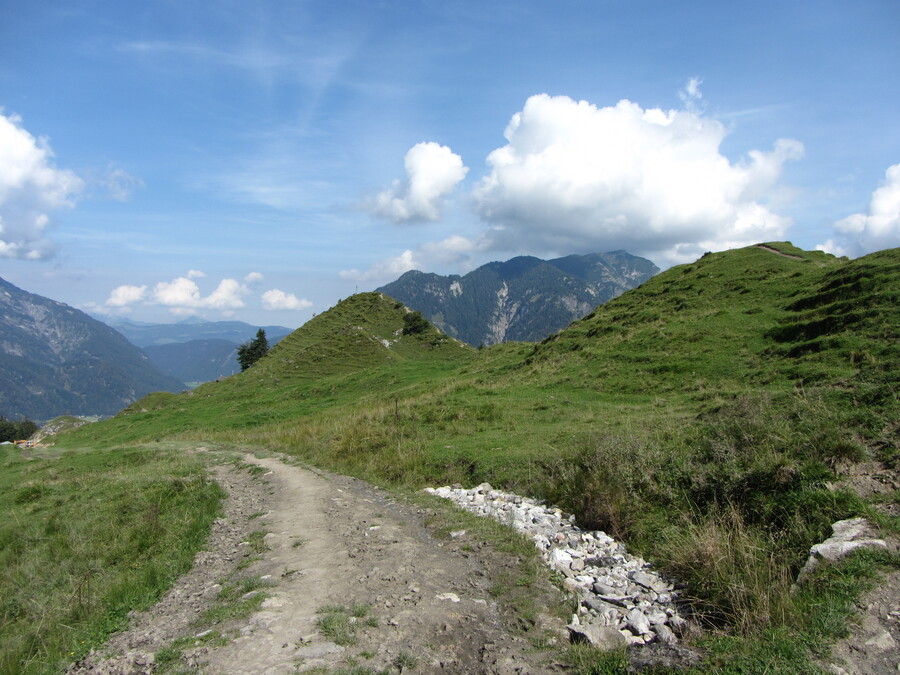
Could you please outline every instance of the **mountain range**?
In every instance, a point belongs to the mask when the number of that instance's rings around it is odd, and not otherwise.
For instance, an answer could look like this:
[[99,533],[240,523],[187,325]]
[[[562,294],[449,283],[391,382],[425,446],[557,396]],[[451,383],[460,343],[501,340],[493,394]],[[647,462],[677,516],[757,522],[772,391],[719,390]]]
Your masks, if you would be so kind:
[[548,260],[527,256],[517,257],[505,262],[490,262],[463,276],[455,275],[444,276],[416,271],[407,272],[395,281],[376,289],[420,312],[447,334],[475,346],[488,345],[509,341],[539,341],[565,327],[600,305],[643,283],[660,271],[651,261],[621,251],[583,255],[574,255]]
[[177,392],[184,388],[182,382],[159,371],[142,351],[109,326],[68,305],[27,292],[0,278],[0,415],[12,418],[26,417],[37,420],[45,420],[62,414],[85,415],[111,415],[141,396],[160,390]]

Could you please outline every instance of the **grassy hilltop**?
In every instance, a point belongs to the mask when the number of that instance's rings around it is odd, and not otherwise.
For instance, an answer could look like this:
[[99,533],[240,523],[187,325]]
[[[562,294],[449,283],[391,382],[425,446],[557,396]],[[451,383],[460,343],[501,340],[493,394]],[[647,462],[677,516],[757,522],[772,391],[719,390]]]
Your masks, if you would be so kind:
[[[900,413],[900,248],[849,261],[781,242],[706,255],[694,263],[669,269],[538,344],[502,344],[476,351],[432,329],[404,333],[408,309],[377,292],[352,296],[297,330],[246,372],[183,394],[155,394],[140,400],[111,420],[79,429],[58,439],[66,449],[106,448],[111,458],[121,445],[147,445],[161,439],[271,447],[318,465],[387,484],[417,488],[436,483],[485,481],[550,500],[575,513],[584,525],[609,531],[683,582],[701,621],[734,637],[714,641],[707,670],[751,672],[763,663],[802,672],[811,650],[819,649],[842,625],[821,618],[821,610],[845,616],[847,607],[829,604],[848,584],[846,574],[821,579],[814,597],[787,591],[810,545],[826,537],[832,521],[864,513],[893,528],[864,498],[839,486],[842,466],[869,458],[896,467]],[[856,569],[853,581],[867,576]]]

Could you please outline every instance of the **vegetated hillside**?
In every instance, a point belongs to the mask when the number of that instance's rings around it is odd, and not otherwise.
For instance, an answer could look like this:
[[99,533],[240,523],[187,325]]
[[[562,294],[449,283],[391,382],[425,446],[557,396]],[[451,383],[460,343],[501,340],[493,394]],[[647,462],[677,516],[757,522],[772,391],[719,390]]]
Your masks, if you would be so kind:
[[781,241],[743,249],[706,255],[694,263],[673,268],[583,318],[568,329],[536,346],[526,361],[534,366],[551,362],[579,368],[584,382],[602,389],[643,392],[651,382],[658,391],[679,390],[694,394],[708,387],[739,389],[780,381],[806,385],[822,384],[844,386],[861,373],[889,372],[897,357],[898,317],[897,250],[884,251],[849,262],[821,252],[805,252]]
[[[866,514],[888,523],[854,492],[840,488],[844,467],[864,459],[890,473],[900,464],[898,380],[900,369],[900,248],[850,261],[777,242],[719,253],[671,269],[602,306],[542,344],[502,344],[474,351],[435,332],[401,337],[405,308],[375,293],[352,297],[300,329],[244,374],[201,387],[194,394],[146,398],[115,419],[75,431],[64,441],[72,446],[167,436],[252,444],[282,450],[319,465],[379,481],[413,486],[484,481],[545,499],[575,513],[583,525],[611,532],[684,584],[684,595],[701,621],[729,631],[733,637],[716,644],[704,668],[711,672],[758,672],[762,663],[773,672],[810,672],[809,649],[833,640],[839,626],[828,612],[847,612],[829,603],[847,588],[826,569],[806,591],[793,595],[789,589],[812,544],[826,538],[832,521]],[[888,559],[866,558],[851,578],[861,579]],[[893,500],[890,483],[879,500]]]
[[231,341],[219,339],[204,339],[178,343],[173,343],[147,346],[142,348],[153,364],[163,372],[190,385],[206,382],[238,373],[240,369],[237,359],[237,345]]
[[517,257],[505,262],[491,262],[465,275],[442,276],[413,270],[377,290],[397,299],[422,313],[441,330],[472,345],[489,345],[509,341],[537,341],[563,328],[595,307],[646,281],[660,271],[651,261],[620,251],[579,256],[574,255],[547,261],[532,257]]
[[362,293],[347,299],[309,321],[273,347],[266,356],[245,371],[219,382],[209,382],[186,394],[151,394],[124,411],[112,426],[98,427],[98,441],[113,442],[168,433],[218,429],[244,429],[275,423],[292,424],[319,412],[348,407],[356,408],[374,400],[386,404],[403,395],[403,390],[409,387],[426,387],[475,357],[476,350],[443,334],[427,323],[420,332],[404,333],[405,318],[413,314],[403,304],[379,293]]
[[90,415],[111,415],[149,392],[159,390],[177,391],[183,388],[182,383],[158,371],[143,353],[112,328],[65,304],[26,292],[0,278],[0,415],[16,418],[22,416],[43,420],[63,414]]
[[[193,319],[189,319],[173,324],[160,324],[142,323],[123,320],[112,322],[112,326],[126,337],[131,343],[141,347],[156,346],[191,342],[197,340],[226,340],[236,345],[240,344],[252,338],[260,327],[238,321],[226,321],[212,322]],[[292,329],[281,326],[262,326],[270,343],[273,344],[285,336],[291,333]]]

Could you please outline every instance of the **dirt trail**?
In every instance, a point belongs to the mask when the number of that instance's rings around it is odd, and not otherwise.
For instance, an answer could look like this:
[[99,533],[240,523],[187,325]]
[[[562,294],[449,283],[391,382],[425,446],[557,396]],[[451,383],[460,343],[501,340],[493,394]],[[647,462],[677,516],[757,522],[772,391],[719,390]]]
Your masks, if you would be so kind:
[[[174,645],[182,648],[174,672],[281,674],[358,667],[374,672],[465,673],[547,673],[559,670],[551,651],[537,651],[510,625],[513,620],[488,592],[498,577],[516,563],[509,555],[485,550],[464,535],[449,542],[434,539],[422,523],[423,513],[360,481],[292,466],[278,459],[247,456],[243,459],[266,472],[220,468],[217,475],[229,494],[225,517],[215,523],[209,551],[198,554],[194,567],[154,609],[134,617],[132,629],[112,638],[105,653],[93,655],[71,669],[69,673],[156,673],[152,655]],[[259,610],[249,616],[216,625],[205,625],[201,618],[215,602],[224,578],[256,577],[272,584]],[[324,633],[318,624],[326,607],[356,608],[353,645]],[[248,552],[253,530],[269,532],[263,540],[268,549],[254,556]],[[546,618],[548,636],[563,634],[562,622]]]

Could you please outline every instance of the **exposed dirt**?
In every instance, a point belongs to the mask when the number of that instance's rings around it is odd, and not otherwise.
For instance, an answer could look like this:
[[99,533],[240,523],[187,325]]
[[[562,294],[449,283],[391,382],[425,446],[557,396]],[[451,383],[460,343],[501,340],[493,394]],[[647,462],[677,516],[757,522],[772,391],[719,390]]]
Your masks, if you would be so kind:
[[835,645],[830,658],[822,664],[827,671],[839,675],[883,675],[900,672],[900,572],[893,572],[880,581],[877,587],[865,595],[858,604],[860,615],[849,636]]
[[[515,617],[494,600],[490,592],[497,579],[517,564],[510,554],[496,552],[462,535],[449,541],[435,538],[423,524],[424,511],[409,506],[360,481],[295,467],[276,458],[244,458],[265,471],[217,467],[217,478],[229,493],[225,516],[215,523],[207,551],[198,554],[193,569],[152,609],[133,617],[131,629],[112,638],[104,650],[71,667],[68,673],[158,673],[154,655],[169,647],[169,672],[229,673],[292,673],[357,667],[371,672],[514,673],[547,673],[560,671],[552,650],[536,649],[514,625]],[[223,584],[242,577],[261,578],[270,585],[260,608],[245,618],[215,624],[203,620],[204,612],[214,605]],[[356,608],[354,645],[326,635],[318,624],[326,607]],[[531,632],[549,642],[564,636],[563,621],[546,616],[539,621],[546,628]],[[263,530],[268,550],[253,554],[253,532]],[[547,603],[555,601],[555,589],[547,583]]]
[[[857,604],[858,614],[848,636],[834,645],[830,657],[820,664],[826,671],[839,675],[884,675],[900,672],[900,572],[894,571],[880,579],[874,589],[864,595]],[[898,516],[898,505],[892,498],[900,486],[900,481],[896,472],[873,460],[855,464],[845,467],[835,487],[850,489],[865,498],[872,499],[878,509],[889,515]],[[895,536],[885,539],[889,549],[896,554],[900,549],[900,543]]]
[[774,247],[768,246],[764,244],[757,244],[756,247],[770,252],[783,257],[794,259],[802,259],[802,257],[798,255],[790,254],[780,251]]

